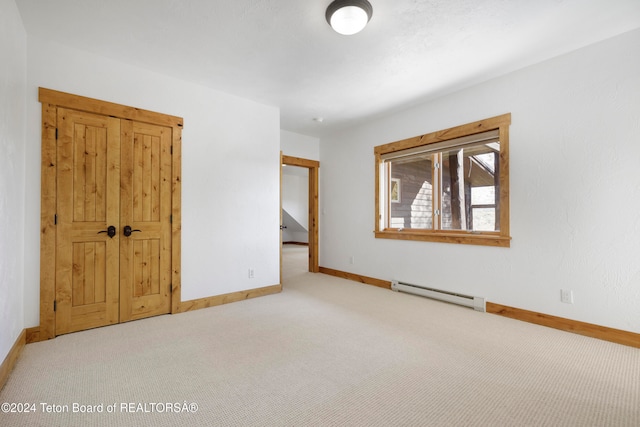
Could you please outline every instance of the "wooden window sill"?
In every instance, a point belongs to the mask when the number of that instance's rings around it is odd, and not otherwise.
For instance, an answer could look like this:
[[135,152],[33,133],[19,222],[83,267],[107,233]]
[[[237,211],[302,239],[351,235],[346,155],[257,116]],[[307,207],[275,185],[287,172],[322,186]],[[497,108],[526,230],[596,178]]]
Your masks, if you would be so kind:
[[375,231],[375,237],[380,238],[402,240],[425,241],[446,243],[479,245],[483,246],[510,247],[511,237],[497,234],[486,234],[462,232],[440,232],[409,230],[405,229],[401,231],[392,229],[381,231]]

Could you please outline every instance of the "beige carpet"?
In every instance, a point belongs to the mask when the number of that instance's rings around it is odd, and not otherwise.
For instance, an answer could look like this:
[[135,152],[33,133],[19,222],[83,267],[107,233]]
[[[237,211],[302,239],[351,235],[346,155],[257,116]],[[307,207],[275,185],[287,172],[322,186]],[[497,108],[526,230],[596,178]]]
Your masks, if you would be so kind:
[[[640,426],[640,350],[395,292],[305,271],[306,248],[285,248],[284,293],[172,316],[164,316],[62,336],[50,341],[28,345],[0,396],[0,402],[35,404],[36,414],[0,414],[0,426],[405,426]],[[73,413],[73,404],[102,405],[102,414]],[[41,403],[56,404],[70,412],[46,414]],[[183,411],[184,407],[197,412],[169,412],[169,403]]]

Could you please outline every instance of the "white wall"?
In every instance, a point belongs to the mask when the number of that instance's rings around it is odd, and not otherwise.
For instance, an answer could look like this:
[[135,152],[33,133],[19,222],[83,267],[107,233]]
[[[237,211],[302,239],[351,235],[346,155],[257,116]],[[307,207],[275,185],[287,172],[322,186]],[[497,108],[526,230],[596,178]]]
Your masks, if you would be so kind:
[[312,160],[319,160],[320,158],[319,138],[304,135],[284,130],[282,130],[280,142],[282,151],[284,155]]
[[0,0],[0,69],[0,362],[1,364],[24,328],[23,292],[24,276],[24,249],[23,245],[25,200],[25,152],[24,148],[25,134],[25,118],[26,58],[27,45],[26,35],[19,12],[13,0]]
[[[279,152],[280,148],[279,109],[236,97],[34,37],[28,37],[27,133],[27,191],[26,256],[29,261],[26,277],[25,307],[28,326],[39,325],[39,276],[40,124],[41,116],[37,93],[39,86],[182,117],[184,121],[182,145],[182,301],[279,284]],[[248,279],[248,268],[254,268],[256,278]]]
[[[640,327],[640,88],[640,29],[511,74],[321,140],[321,186],[320,261],[322,266],[388,280],[398,279],[487,297],[488,301],[639,333]],[[422,242],[397,241],[374,238],[374,146],[502,114],[512,112],[510,147],[511,221],[512,248],[501,248]],[[575,302],[572,306],[560,302],[560,288],[573,290]],[[349,264],[349,256],[354,256],[354,265]]]
[[283,242],[291,242],[308,243],[309,205],[309,188],[308,169],[303,167],[287,166],[283,168],[282,183],[282,208],[305,229],[301,230],[294,227],[289,227],[283,231]]

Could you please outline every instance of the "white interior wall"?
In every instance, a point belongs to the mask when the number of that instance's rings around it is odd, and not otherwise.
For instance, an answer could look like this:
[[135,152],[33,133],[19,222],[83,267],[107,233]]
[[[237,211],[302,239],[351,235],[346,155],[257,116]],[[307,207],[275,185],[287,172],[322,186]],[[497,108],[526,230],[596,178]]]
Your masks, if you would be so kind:
[[320,158],[319,138],[304,135],[284,130],[282,130],[280,142],[282,151],[284,155],[318,161]]
[[309,206],[308,207],[309,188],[308,169],[306,168],[291,166],[287,166],[283,169],[282,184],[282,206],[285,211],[303,227],[307,230],[283,230],[283,241],[290,241],[304,243],[308,243]]
[[1,364],[24,328],[23,290],[24,278],[24,249],[23,244],[25,201],[24,197],[25,189],[25,107],[27,38],[19,12],[13,0],[0,0],[0,69],[0,253],[0,362]]
[[[568,54],[340,133],[321,140],[321,185],[320,262],[322,266],[388,280],[397,279],[485,297],[492,302],[639,333],[640,329],[640,218],[640,175],[638,168],[640,153],[640,31],[636,30]],[[374,146],[502,114],[512,112],[510,147],[511,248],[505,248],[374,239]],[[571,305],[560,302],[560,289],[573,290],[575,302]]]
[[[280,146],[279,109],[240,98],[34,37],[28,37],[27,124],[27,178],[26,255],[30,265],[26,269],[25,307],[28,327],[38,325],[39,321],[40,130],[41,106],[37,99],[39,86],[177,116],[185,118],[182,138],[182,301],[279,284],[279,154]],[[254,269],[255,278],[249,279],[248,268]]]

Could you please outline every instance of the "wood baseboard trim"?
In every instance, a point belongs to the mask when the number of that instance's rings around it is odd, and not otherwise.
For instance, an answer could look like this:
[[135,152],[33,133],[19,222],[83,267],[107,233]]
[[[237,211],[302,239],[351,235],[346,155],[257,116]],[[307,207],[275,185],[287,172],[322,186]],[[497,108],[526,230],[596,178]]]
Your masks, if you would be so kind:
[[309,243],[302,242],[290,241],[285,241],[287,242],[283,242],[283,246],[285,244],[296,245],[305,246],[309,246]]
[[640,334],[578,321],[545,314],[488,302],[486,302],[486,312],[515,319],[582,335],[603,340],[633,347],[640,348]]
[[25,328],[18,337],[16,341],[0,366],[0,389],[1,391],[8,379],[10,374],[14,367],[23,349],[26,344],[26,338],[27,332]]
[[[502,305],[490,302],[486,302],[486,309],[487,313],[495,314],[514,319],[557,329],[632,347],[640,348],[640,334],[578,321],[545,314]],[[351,273],[324,267],[320,267],[320,273],[334,276],[354,281],[387,289],[391,289],[391,282]]]
[[221,305],[258,297],[279,293],[282,291],[282,284],[241,291],[215,296],[192,300],[181,302],[179,305],[178,313],[186,312]]
[[319,267],[319,272],[325,274],[358,282],[386,289],[391,289],[391,282],[369,277],[356,274],[328,268],[324,267]]
[[26,329],[26,343],[28,344],[41,341],[43,340],[40,335],[40,328],[38,325],[37,327],[33,327],[29,328]]

